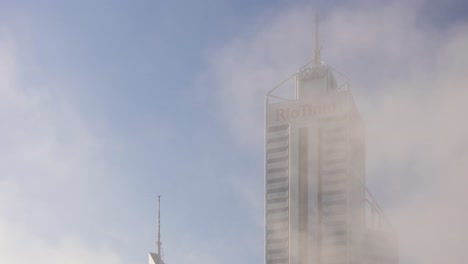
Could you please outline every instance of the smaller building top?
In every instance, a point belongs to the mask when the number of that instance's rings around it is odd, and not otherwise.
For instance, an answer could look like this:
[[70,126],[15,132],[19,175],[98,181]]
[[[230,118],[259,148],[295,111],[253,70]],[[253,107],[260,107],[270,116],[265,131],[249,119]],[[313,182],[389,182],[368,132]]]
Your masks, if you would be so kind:
[[164,263],[162,259],[158,254],[150,252],[149,255],[149,264],[164,264]]
[[158,237],[157,246],[157,253],[150,252],[149,255],[149,264],[164,264],[164,262],[162,259],[161,244],[162,246],[161,240],[160,225],[161,227],[160,216],[160,197],[162,196],[158,196],[158,230],[157,239]]

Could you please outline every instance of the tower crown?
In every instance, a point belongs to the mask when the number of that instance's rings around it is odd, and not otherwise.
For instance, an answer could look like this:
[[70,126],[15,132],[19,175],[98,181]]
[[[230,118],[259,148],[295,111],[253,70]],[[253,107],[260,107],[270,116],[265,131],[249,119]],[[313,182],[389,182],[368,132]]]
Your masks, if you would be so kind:
[[336,79],[330,66],[329,66],[321,60],[321,50],[319,38],[319,17],[320,16],[316,15],[315,24],[315,48],[314,53],[313,64],[306,67],[300,71],[297,75],[297,98],[299,99],[322,96],[330,93],[336,91],[338,86]]

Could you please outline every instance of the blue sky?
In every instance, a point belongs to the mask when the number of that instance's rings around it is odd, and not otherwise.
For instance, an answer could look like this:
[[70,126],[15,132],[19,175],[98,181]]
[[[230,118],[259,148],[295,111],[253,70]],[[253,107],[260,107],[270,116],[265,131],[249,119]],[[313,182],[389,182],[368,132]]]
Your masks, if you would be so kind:
[[[419,220],[418,216],[434,213],[432,204],[455,204],[454,211],[443,211],[444,215],[453,216],[466,204],[458,204],[458,185],[467,181],[455,177],[446,188],[437,191],[434,186],[442,182],[440,171],[455,171],[454,175],[464,175],[468,171],[450,163],[455,157],[461,164],[467,156],[464,132],[468,131],[463,118],[467,62],[467,6],[461,1],[399,1],[395,2],[337,1],[333,3],[302,1],[203,1],[0,1],[0,116],[4,123],[0,133],[1,159],[0,166],[0,263],[11,263],[146,263],[147,251],[154,250],[156,235],[156,196],[162,195],[163,245],[167,263],[261,263],[263,259],[263,162],[262,129],[263,93],[307,62],[312,55],[313,15],[318,8],[323,16],[323,59],[350,77],[353,91],[367,125],[368,147],[368,184],[402,230]],[[416,249],[403,243],[403,263],[422,263],[430,256],[419,256]],[[434,112],[434,104],[447,109],[447,113]],[[439,88],[451,86],[445,99]],[[448,128],[438,132],[435,119]],[[408,231],[408,241],[417,236]],[[462,257],[461,250],[449,253]],[[450,229],[443,234],[453,238]],[[421,123],[414,127],[412,118]]]

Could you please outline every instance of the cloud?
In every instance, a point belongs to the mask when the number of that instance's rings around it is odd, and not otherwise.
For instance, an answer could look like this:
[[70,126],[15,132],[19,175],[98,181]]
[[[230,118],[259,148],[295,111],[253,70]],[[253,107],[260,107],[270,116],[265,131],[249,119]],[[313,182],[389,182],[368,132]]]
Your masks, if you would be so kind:
[[[414,58],[412,71],[407,78],[386,85],[373,99],[368,108],[369,167],[370,175],[376,181],[384,181],[390,184],[385,188],[392,200],[386,202],[391,208],[391,213],[398,225],[403,256],[417,260],[417,263],[438,263],[445,261],[456,263],[466,258],[466,253],[460,246],[466,243],[467,228],[464,223],[468,220],[468,203],[466,203],[466,193],[460,186],[468,185],[468,166],[468,124],[464,113],[468,112],[466,83],[467,79],[465,72],[468,65],[468,26],[450,29],[439,48],[427,56],[433,56],[430,65]],[[391,167],[390,172],[384,170]]]
[[205,75],[211,82],[209,86],[214,88],[208,92],[216,94],[215,100],[219,103],[219,108],[225,113],[222,117],[227,124],[238,143],[257,146],[262,142],[263,130],[263,97],[265,93],[289,74],[295,71],[297,63],[305,64],[311,58],[304,57],[305,51],[311,51],[311,34],[304,34],[304,25],[310,24],[312,20],[309,16],[311,10],[294,9],[284,13],[268,23],[258,23],[263,26],[253,26],[253,31],[234,39],[231,44],[214,53],[209,59],[211,64]]
[[[468,63],[468,22],[462,21],[444,26],[433,25],[422,13],[430,2],[418,1],[366,4],[356,0],[345,6],[332,8],[322,19],[323,39],[323,59],[352,78],[351,88],[366,125],[368,183],[375,195],[380,200],[399,233],[401,259],[403,263],[461,263],[467,256],[463,247],[467,242],[468,203],[464,186],[468,186],[468,124],[466,117],[468,110],[468,92],[466,88]],[[217,96],[223,114],[222,118],[230,130],[233,140],[243,145],[246,153],[261,151],[263,142],[263,98],[265,93],[277,83],[304,64],[312,54],[312,10],[300,7],[286,10],[277,16],[252,27],[252,33],[239,37],[212,57],[212,66],[206,75],[214,76],[213,85],[218,90]],[[257,207],[257,201],[251,200],[252,207]],[[239,192],[241,200],[245,198],[244,192]]]
[[[64,80],[47,80],[42,83],[31,83],[28,79],[27,70],[19,58],[20,51],[15,43],[14,33],[1,30],[0,49],[0,115],[2,122],[0,133],[0,145],[3,151],[0,156],[0,263],[122,263],[120,257],[108,244],[97,238],[90,240],[88,235],[78,232],[90,220],[85,217],[86,213],[102,206],[99,197],[93,196],[92,182],[98,181],[103,167],[94,160],[102,154],[102,146],[94,132],[67,95],[65,89],[57,89],[56,85],[70,85]],[[92,221],[96,221],[99,216],[94,216]]]
[[85,244],[80,238],[66,236],[57,241],[49,241],[31,231],[27,226],[20,227],[10,223],[0,222],[0,233],[2,238],[0,241],[0,260],[4,263],[29,263],[33,262],[38,263],[116,263],[121,263],[118,255],[109,248],[102,246],[95,248]]

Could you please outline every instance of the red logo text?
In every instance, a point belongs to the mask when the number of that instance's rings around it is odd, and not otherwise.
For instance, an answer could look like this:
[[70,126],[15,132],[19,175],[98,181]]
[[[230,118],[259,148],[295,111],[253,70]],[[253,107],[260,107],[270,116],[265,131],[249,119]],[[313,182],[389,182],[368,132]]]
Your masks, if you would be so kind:
[[282,108],[276,109],[276,121],[287,121],[294,120],[300,118],[310,117],[323,114],[331,113],[336,110],[336,104],[325,104],[323,105],[300,105],[294,108]]

